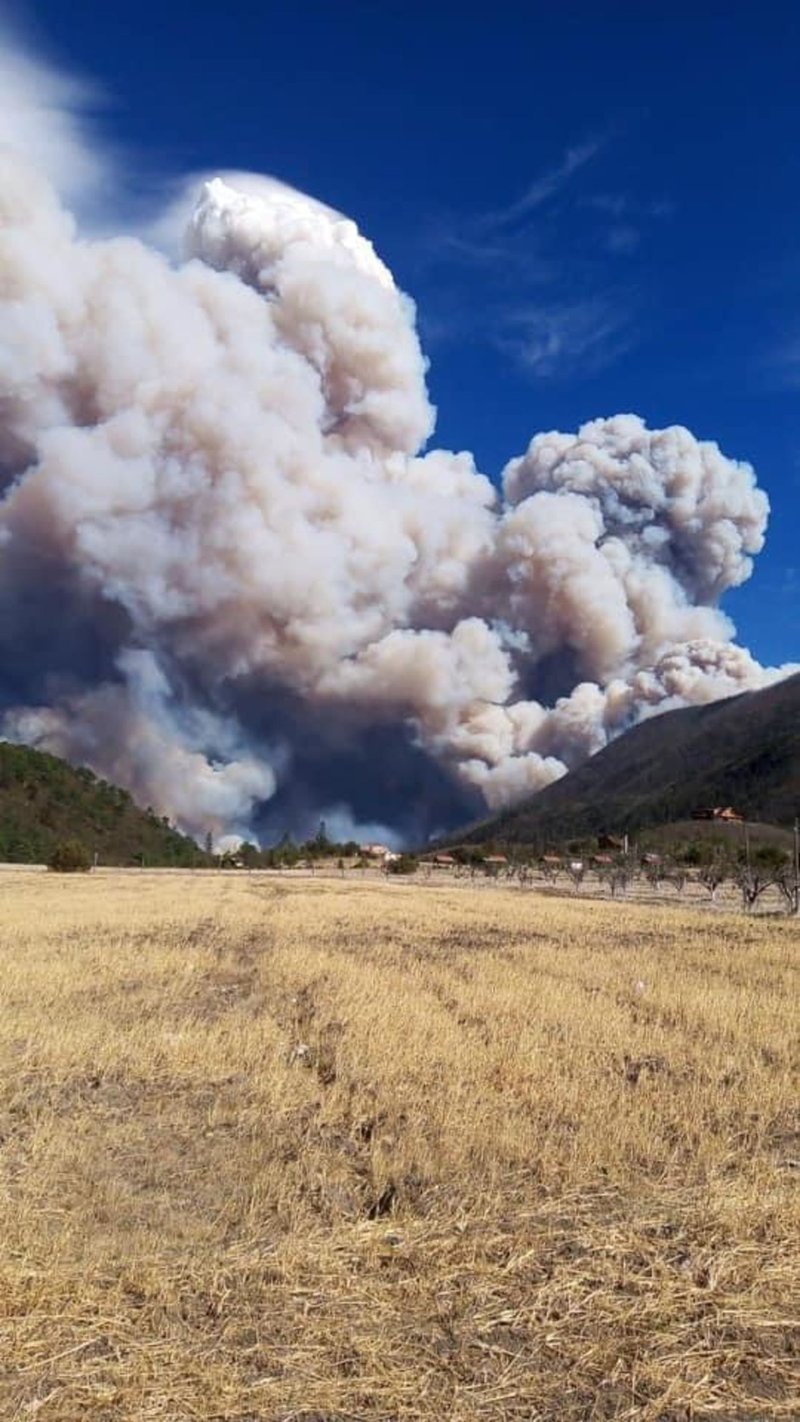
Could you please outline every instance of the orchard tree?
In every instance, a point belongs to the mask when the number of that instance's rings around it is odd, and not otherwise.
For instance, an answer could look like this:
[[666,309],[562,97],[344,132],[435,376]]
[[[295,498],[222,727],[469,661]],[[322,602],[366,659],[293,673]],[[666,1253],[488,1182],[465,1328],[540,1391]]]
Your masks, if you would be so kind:
[[751,864],[744,864],[739,867],[736,880],[742,897],[743,906],[748,912],[752,911],[761,896],[771,887],[778,882],[778,872]]
[[566,871],[576,893],[579,892],[586,873],[586,864],[584,860],[573,859],[567,862]]
[[548,884],[555,884],[563,866],[560,858],[553,856],[547,855],[540,858],[540,869],[543,876]]
[[778,874],[776,882],[789,914],[794,915],[800,915],[800,876],[795,865],[786,865]]
[[702,865],[697,876],[698,881],[706,890],[709,894],[711,903],[715,904],[718,890],[732,874],[731,866],[721,857],[715,856],[707,863]]
[[681,895],[686,885],[688,874],[686,868],[681,864],[676,863],[668,868],[666,876],[666,881],[675,889],[677,894]]

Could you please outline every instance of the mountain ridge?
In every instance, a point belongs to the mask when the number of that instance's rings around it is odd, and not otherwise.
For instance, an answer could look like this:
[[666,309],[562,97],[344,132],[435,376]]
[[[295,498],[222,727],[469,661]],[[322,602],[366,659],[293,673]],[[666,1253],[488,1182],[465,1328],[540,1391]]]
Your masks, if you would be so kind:
[[47,863],[57,843],[69,839],[79,839],[92,857],[96,854],[100,863],[108,865],[146,864],[155,867],[190,867],[207,862],[197,844],[150,810],[142,810],[127,791],[97,777],[87,767],[76,767],[54,755],[17,743],[0,740],[0,862]]
[[697,810],[730,804],[747,817],[787,827],[800,812],[800,672],[764,688],[700,706],[681,708],[642,721],[571,772],[528,799],[447,837],[449,842],[479,843],[488,839],[509,842],[557,841],[608,833],[628,833],[688,818]]

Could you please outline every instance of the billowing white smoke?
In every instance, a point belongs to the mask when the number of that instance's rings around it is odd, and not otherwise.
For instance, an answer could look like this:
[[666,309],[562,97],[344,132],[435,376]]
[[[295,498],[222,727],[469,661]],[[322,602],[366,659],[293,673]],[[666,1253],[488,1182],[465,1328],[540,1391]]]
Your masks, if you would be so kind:
[[730,643],[733,627],[716,606],[725,590],[744,581],[763,542],[768,506],[751,470],[680,428],[652,432],[633,414],[591,422],[574,435],[542,434],[504,472],[502,498],[466,454],[418,453],[433,427],[411,304],[353,223],[308,198],[268,181],[229,175],[202,185],[188,225],[185,260],[175,265],[136,238],[82,242],[46,180],[35,174],[14,136],[0,152],[0,526],[5,666],[5,732],[91,764],[194,833],[252,832],[267,801],[301,781],[305,815],[336,805],[350,824],[360,817],[360,784],[337,789],[324,766],[341,752],[369,784],[385,785],[383,822],[415,823],[402,806],[414,787],[393,781],[391,756],[404,741],[462,788],[445,814],[465,813],[477,791],[493,807],[540,788],[644,714],[757,686],[777,677]]

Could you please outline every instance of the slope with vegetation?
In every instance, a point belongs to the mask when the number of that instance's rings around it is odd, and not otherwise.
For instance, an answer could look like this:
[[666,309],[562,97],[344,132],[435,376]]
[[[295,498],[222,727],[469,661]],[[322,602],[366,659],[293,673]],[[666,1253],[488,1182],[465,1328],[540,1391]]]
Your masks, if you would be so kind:
[[73,767],[58,757],[24,746],[0,741],[0,861],[26,863],[49,863],[58,846],[67,841],[79,841],[91,857],[106,865],[146,864],[152,866],[192,867],[208,861],[196,844],[150,810],[142,811],[126,791],[97,778],[90,769]]
[[458,837],[464,842],[556,844],[604,833],[630,833],[691,818],[693,812],[715,806],[733,806],[748,818],[788,828],[800,810],[800,673],[767,688],[703,706],[671,711],[643,722],[563,778],[517,806],[473,826]]

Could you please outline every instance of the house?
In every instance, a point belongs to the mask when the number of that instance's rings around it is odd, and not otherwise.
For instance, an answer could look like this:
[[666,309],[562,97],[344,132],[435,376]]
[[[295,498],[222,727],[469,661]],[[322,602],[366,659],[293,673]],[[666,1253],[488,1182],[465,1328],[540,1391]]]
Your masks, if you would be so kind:
[[508,864],[508,860],[506,856],[501,854],[496,854],[492,855],[484,856],[483,862],[485,865],[504,866]]
[[742,823],[744,819],[743,815],[732,807],[714,807],[698,809],[692,812],[692,819],[709,821]]
[[374,843],[360,845],[360,854],[365,858],[384,859],[393,852],[386,845]]

